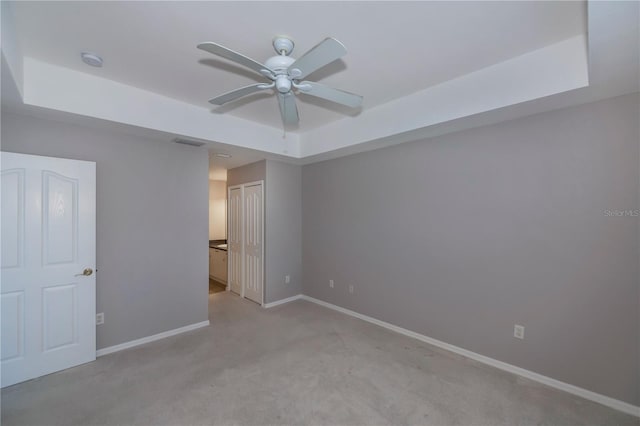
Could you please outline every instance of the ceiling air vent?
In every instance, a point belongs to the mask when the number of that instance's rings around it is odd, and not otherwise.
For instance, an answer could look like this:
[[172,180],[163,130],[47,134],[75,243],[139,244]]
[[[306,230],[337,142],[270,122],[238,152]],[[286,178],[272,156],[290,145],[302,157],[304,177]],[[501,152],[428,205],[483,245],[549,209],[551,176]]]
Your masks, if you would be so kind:
[[200,147],[206,144],[203,142],[196,141],[178,138],[174,138],[172,142],[179,144],[187,145],[196,147]]

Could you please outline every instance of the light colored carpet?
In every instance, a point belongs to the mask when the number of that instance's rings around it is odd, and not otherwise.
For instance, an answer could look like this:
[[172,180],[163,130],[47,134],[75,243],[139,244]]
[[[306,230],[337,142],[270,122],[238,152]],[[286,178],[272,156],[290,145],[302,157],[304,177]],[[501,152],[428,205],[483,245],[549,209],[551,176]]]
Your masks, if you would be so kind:
[[435,348],[415,340],[304,301],[298,301],[267,310],[227,292],[210,295],[210,327],[99,358],[94,362],[2,390],[2,424],[119,425],[264,425],[268,424],[333,425],[639,425],[638,419]]

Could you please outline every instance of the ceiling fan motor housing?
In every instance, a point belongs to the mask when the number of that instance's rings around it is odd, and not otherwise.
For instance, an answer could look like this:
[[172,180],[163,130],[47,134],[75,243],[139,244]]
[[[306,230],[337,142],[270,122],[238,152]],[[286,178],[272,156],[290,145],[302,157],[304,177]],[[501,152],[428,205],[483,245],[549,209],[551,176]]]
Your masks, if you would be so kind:
[[272,70],[276,72],[276,74],[286,73],[289,66],[295,62],[295,59],[288,56],[281,55],[277,55],[270,58],[265,62],[265,66]]
[[296,60],[288,56],[279,55],[269,58],[265,63],[265,65],[276,73],[275,86],[279,93],[288,93],[291,89],[292,84],[291,79],[288,75],[287,71],[290,65]]

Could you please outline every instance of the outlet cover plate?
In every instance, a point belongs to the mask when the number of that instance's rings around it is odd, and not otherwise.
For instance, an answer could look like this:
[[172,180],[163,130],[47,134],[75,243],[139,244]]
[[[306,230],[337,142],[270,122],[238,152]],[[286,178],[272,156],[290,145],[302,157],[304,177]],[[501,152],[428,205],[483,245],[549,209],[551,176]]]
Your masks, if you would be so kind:
[[524,326],[516,324],[515,326],[514,324],[514,336],[515,338],[524,339],[524,333],[525,329]]

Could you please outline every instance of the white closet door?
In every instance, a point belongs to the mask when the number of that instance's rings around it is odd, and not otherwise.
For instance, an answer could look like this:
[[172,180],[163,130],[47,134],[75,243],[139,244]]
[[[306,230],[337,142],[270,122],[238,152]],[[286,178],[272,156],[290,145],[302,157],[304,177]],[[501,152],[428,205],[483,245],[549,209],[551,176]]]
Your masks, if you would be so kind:
[[263,302],[263,278],[264,273],[263,258],[263,185],[260,183],[244,186],[244,281],[245,285],[244,296],[260,304]]
[[242,273],[243,229],[242,187],[229,187],[228,202],[228,279],[230,290],[237,294],[242,295],[242,284],[243,280]]
[[1,310],[1,373],[3,387],[93,360],[96,354],[95,327],[95,228],[96,224],[95,183],[95,163],[91,162],[9,153],[1,154],[2,203]]

